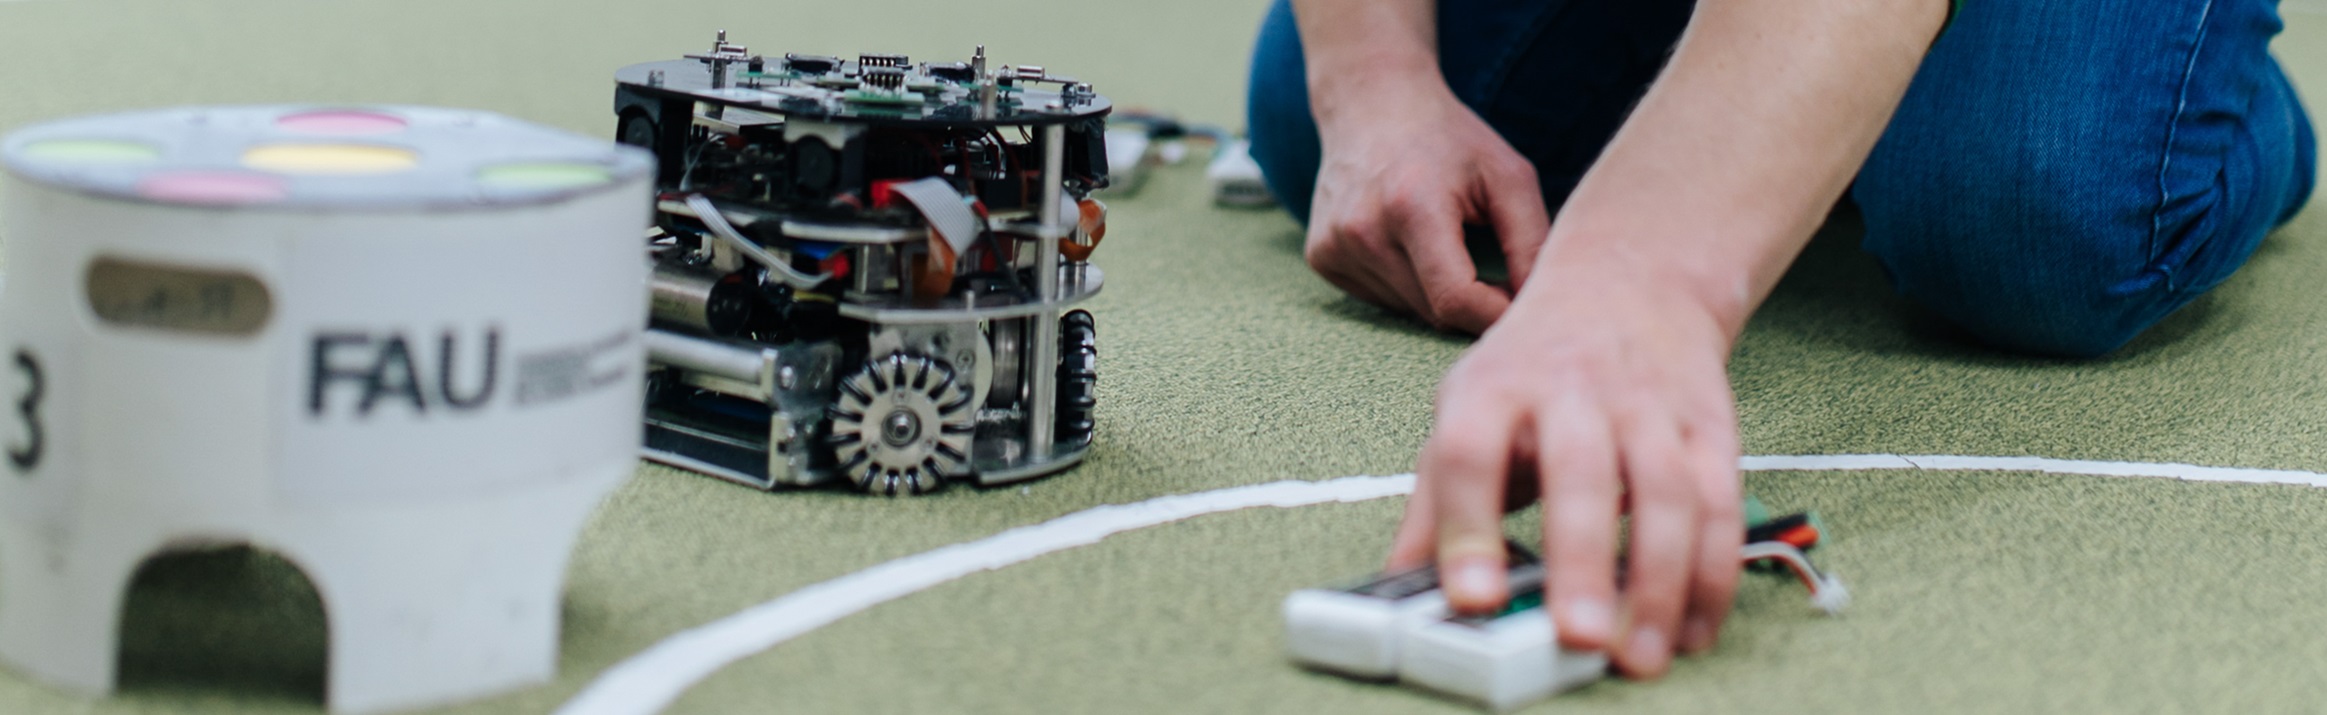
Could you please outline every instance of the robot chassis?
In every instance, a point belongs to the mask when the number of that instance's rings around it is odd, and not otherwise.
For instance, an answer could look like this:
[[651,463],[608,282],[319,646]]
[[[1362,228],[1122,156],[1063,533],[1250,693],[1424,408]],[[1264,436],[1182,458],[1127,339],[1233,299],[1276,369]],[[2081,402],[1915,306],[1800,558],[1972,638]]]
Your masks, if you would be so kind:
[[1080,462],[1093,437],[1095,324],[1087,311],[1067,309],[1100,291],[1104,275],[1086,260],[1105,232],[1105,208],[1088,195],[1107,184],[1103,119],[1112,105],[1085,85],[1032,66],[988,68],[982,45],[968,62],[910,63],[901,55],[761,57],[727,41],[723,31],[709,52],[625,67],[615,74],[619,140],[653,150],[659,161],[657,226],[648,234],[653,263],[645,455],[650,459],[766,489],[847,481],[866,491],[894,496],[924,492],[956,479],[998,485],[1062,471]]

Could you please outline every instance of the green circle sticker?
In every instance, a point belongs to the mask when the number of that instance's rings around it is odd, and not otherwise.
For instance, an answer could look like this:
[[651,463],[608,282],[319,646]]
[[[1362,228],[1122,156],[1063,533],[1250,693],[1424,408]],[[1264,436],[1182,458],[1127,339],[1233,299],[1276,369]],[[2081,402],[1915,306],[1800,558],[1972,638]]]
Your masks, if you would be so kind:
[[67,139],[35,142],[20,149],[20,155],[29,160],[63,163],[86,164],[122,164],[154,161],[160,158],[161,152],[153,146],[138,142],[118,140]]
[[492,166],[478,171],[477,178],[480,183],[493,188],[525,190],[547,190],[568,189],[603,184],[611,181],[613,177],[610,171],[600,166],[571,163],[529,163]]

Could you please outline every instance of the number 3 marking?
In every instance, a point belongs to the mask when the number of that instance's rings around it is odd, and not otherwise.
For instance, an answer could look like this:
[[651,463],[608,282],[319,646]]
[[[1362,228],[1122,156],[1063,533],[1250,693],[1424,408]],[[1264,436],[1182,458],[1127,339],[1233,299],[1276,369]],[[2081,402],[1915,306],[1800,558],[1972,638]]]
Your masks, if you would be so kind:
[[17,402],[18,411],[24,422],[27,437],[25,446],[8,448],[8,457],[18,473],[30,472],[40,463],[44,447],[43,433],[36,410],[43,396],[44,386],[43,374],[38,362],[29,351],[20,349],[15,354],[15,364],[27,377],[29,384],[24,395]]

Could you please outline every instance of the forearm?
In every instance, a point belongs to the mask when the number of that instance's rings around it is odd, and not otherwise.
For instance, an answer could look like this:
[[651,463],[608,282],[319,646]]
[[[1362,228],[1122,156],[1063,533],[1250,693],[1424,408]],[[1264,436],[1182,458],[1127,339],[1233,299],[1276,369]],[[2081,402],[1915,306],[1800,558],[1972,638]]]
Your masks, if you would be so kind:
[[1292,0],[1299,27],[1313,113],[1321,127],[1329,130],[1351,110],[1381,110],[1385,96],[1434,88],[1446,92],[1439,76],[1436,42],[1436,8],[1434,0]]
[[[1558,276],[1566,269],[1639,273],[1641,279],[1668,279],[1694,289],[1732,339],[1820,224],[1878,139],[1948,12],[1947,0],[1797,0],[1786,2],[1703,0],[1667,68],[1569,199],[1536,266],[1537,275]],[[1535,281],[1553,291],[1561,281]]]

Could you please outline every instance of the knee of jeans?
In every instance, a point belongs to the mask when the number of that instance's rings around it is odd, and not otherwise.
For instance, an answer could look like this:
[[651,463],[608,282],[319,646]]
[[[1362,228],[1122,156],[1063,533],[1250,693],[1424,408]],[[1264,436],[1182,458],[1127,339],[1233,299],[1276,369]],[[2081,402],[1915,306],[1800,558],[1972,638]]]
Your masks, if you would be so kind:
[[2289,206],[2278,222],[2283,223],[2290,221],[2300,212],[2317,190],[2319,170],[2319,145],[2314,126],[2305,109],[2298,100],[2293,106],[2296,154],[2295,167],[2295,179],[2297,187]]
[[2112,282],[2049,262],[2011,263],[1993,259],[1981,259],[1964,252],[1887,253],[1878,249],[1876,253],[1900,293],[1989,345],[2016,352],[2039,355],[2084,358],[2108,354],[2132,340],[2164,314],[2155,305],[2165,292],[2162,286],[2145,295],[2118,295]]
[[1321,157],[1313,127],[1298,126],[1298,122],[1307,120],[1306,111],[1297,119],[1267,116],[1272,111],[1255,102],[1248,118],[1250,155],[1260,170],[1264,183],[1280,204],[1297,220],[1306,225]]
[[1308,100],[1302,47],[1289,1],[1276,0],[1263,20],[1254,48],[1247,90],[1247,129],[1250,141],[1249,150],[1269,189],[1296,219],[1306,223],[1316,177],[1322,159],[1320,141]]
[[1980,340],[1992,346],[2029,355],[2071,358],[2098,358],[2123,347],[2151,327],[2165,313],[2138,309],[2138,301],[2115,301],[2113,305],[2075,304],[2067,300],[2052,303],[2052,309],[2041,312],[2003,312],[1990,308],[1973,311],[1959,311],[1958,325]]
[[[2197,292],[2177,290],[2150,268],[2150,224],[2131,204],[2112,211],[2099,208],[2111,203],[2094,189],[2057,185],[2036,189],[2038,177],[1986,175],[1948,191],[1925,185],[1905,192],[1878,176],[1862,176],[1857,196],[1866,220],[1865,248],[1886,268],[1897,291],[1991,345],[2018,352],[2065,357],[2094,357],[2118,349]],[[2005,184],[2018,187],[2008,193],[1994,189]]]

